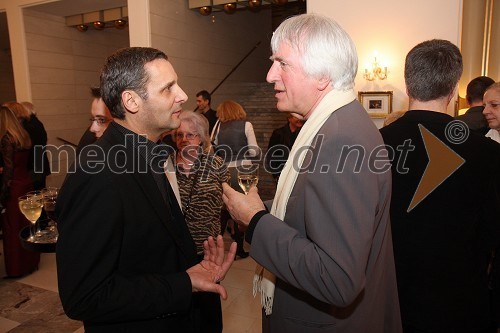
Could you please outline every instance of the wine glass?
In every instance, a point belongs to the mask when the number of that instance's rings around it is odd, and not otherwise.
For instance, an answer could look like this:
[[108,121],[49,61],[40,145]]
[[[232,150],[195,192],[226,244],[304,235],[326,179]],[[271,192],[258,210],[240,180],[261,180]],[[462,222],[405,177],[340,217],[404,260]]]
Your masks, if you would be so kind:
[[55,208],[59,189],[56,187],[47,187],[41,190],[44,210],[47,216],[50,219],[48,223],[48,228],[52,233],[57,232],[57,223],[55,217]]
[[[38,190],[33,190],[35,191],[30,191],[25,194],[28,196],[36,197],[38,200],[42,200],[42,192]],[[35,226],[35,232],[36,236],[40,236],[42,231],[42,227],[40,223],[37,223]],[[42,203],[43,205],[43,202]]]
[[259,178],[259,164],[252,164],[250,165],[242,165],[237,167],[237,172],[238,184],[244,192],[246,196],[252,186],[257,186]]
[[29,241],[35,242],[35,233],[33,229],[36,225],[36,223],[39,218],[41,214],[43,205],[42,201],[41,196],[27,194],[18,198],[18,202],[20,210],[27,219],[31,222],[30,231],[30,236]]

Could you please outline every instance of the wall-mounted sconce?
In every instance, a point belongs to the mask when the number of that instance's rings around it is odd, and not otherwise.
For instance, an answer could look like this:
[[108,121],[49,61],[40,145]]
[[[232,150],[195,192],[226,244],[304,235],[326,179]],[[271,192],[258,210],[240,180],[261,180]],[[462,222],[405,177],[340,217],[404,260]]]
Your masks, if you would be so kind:
[[78,31],[83,32],[88,31],[90,25],[97,30],[103,30],[106,28],[110,28],[114,27],[118,29],[124,29],[127,25],[127,20],[124,18],[128,17],[128,7],[120,7],[116,8],[109,9],[86,13],[70,16],[66,17],[66,25],[71,27],[75,27]]
[[370,81],[374,81],[375,79],[384,80],[387,78],[388,71],[386,65],[382,68],[379,64],[377,60],[377,56],[378,54],[375,50],[374,55],[374,60],[371,65],[371,69],[365,68],[364,74],[363,76],[366,80]]

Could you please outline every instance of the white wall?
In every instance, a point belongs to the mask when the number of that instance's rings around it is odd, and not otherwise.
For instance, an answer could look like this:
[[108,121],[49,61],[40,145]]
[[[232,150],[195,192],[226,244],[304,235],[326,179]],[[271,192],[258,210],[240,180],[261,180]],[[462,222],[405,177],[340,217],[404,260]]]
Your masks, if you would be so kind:
[[[351,1],[337,0],[307,0],[307,11],[319,13],[333,18],[348,32],[356,44],[359,60],[359,67],[356,82],[356,91],[367,91],[392,90],[394,94],[393,110],[407,110],[408,102],[404,82],[404,63],[406,55],[413,46],[425,40],[436,38],[448,40],[459,46],[461,7],[462,0],[421,0],[417,1],[401,0],[386,0],[382,1],[364,0]],[[365,65],[372,62],[374,49],[379,52],[379,61],[387,63],[389,70],[389,78],[383,81],[378,80],[370,82],[363,79]],[[454,100],[447,109],[450,114],[454,114]],[[376,120],[378,126],[382,120]]]

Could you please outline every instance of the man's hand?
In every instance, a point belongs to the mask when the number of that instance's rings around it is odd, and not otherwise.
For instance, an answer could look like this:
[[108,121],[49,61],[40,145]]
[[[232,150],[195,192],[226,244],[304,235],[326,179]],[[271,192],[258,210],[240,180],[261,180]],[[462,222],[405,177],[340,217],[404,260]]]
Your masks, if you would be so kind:
[[225,257],[223,237],[220,234],[215,241],[211,235],[204,243],[204,259],[198,264],[189,268],[186,272],[187,272],[191,280],[193,292],[197,292],[201,291],[218,293],[224,300],[227,299],[227,292],[223,286],[217,283],[224,279],[227,272],[231,266],[235,258],[237,245],[234,241],[230,247],[228,254]]
[[236,191],[230,187],[227,183],[223,183],[223,200],[227,209],[233,218],[237,223],[246,227],[249,223],[252,217],[258,212],[266,209],[258,194],[258,191],[256,187],[251,187],[249,193],[245,195]]

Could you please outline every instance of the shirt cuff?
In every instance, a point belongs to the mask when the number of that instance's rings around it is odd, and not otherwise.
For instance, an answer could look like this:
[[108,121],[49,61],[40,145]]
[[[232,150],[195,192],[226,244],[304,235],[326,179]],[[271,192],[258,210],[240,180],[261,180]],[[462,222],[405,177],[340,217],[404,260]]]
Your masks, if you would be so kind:
[[250,244],[251,244],[253,233],[259,221],[262,217],[268,213],[268,211],[266,210],[262,210],[258,212],[252,217],[252,218],[245,232],[245,240]]

